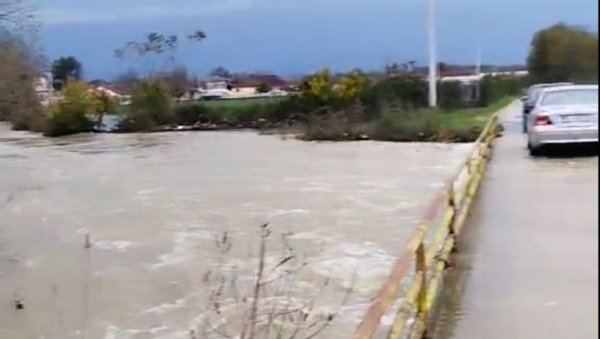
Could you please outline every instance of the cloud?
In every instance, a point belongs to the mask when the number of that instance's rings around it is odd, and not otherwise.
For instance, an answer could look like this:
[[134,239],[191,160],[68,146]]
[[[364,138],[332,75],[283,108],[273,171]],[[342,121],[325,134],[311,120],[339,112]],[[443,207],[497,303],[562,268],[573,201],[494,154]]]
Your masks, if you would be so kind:
[[67,1],[53,0],[53,4],[50,0],[40,11],[40,16],[43,22],[50,24],[93,23],[104,23],[128,21],[140,21],[156,19],[183,18],[190,18],[211,15],[218,15],[250,9],[252,4],[252,0],[216,0],[202,1],[200,5],[198,0],[180,0],[175,7],[172,2],[163,0],[145,1],[138,0],[120,1],[121,6],[112,5],[100,7],[95,3],[85,4],[85,0],[74,3]]

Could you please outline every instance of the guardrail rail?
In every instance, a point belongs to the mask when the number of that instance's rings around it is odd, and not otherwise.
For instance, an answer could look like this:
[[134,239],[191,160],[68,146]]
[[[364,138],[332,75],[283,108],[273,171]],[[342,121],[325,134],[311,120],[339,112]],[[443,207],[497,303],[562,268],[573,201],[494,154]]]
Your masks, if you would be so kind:
[[[414,233],[409,239],[404,249],[396,259],[391,270],[355,332],[354,339],[372,339],[377,331],[383,331],[380,327],[382,318],[398,298],[403,299],[387,332],[386,339],[403,338],[422,339],[426,333],[429,315],[440,288],[451,252],[455,247],[458,235],[465,220],[485,171],[485,167],[489,159],[492,145],[498,130],[498,116],[496,112],[489,119],[465,160],[437,193],[422,215]],[[441,211],[441,220],[435,229],[430,229]],[[408,288],[404,291],[400,291],[401,283],[408,281]],[[429,240],[425,239],[430,231],[433,232]]]

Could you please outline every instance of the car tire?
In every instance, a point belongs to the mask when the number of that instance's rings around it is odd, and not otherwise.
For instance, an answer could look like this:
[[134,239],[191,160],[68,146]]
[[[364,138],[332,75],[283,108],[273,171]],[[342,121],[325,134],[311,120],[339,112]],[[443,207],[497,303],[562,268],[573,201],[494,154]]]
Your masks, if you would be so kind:
[[534,147],[528,142],[527,148],[528,148],[529,155],[532,157],[536,157],[541,155],[541,147]]
[[522,118],[522,131],[524,134],[527,133],[527,117],[528,117],[526,113],[524,112],[523,111]]

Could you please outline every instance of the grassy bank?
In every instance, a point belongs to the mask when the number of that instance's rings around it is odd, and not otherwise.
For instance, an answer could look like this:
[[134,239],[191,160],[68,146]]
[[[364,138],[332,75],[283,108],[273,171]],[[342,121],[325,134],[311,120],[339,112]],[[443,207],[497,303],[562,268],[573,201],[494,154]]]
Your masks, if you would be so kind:
[[467,125],[474,126],[481,128],[486,124],[490,116],[515,100],[515,97],[508,96],[497,101],[486,107],[482,107],[462,109],[446,111],[442,111],[440,115],[439,114],[440,123],[447,128],[456,128]]
[[428,109],[411,112],[400,112],[400,114],[386,113],[379,119],[371,124],[369,137],[373,140],[388,141],[454,142],[458,143],[465,142],[474,142],[480,134],[491,116],[514,100],[514,97],[505,97],[485,107],[467,108],[452,110],[436,110]]
[[[342,141],[365,140],[408,142],[472,142],[476,140],[491,115],[512,101],[514,97],[505,97],[483,107],[452,109],[431,109],[427,108],[411,109],[386,109],[376,117],[366,121],[350,122],[347,112],[331,112],[326,114],[309,116],[300,121],[290,120],[287,106],[288,102],[280,98],[272,98],[208,101],[178,104],[172,109],[171,124],[155,129],[157,131],[203,130],[258,129],[268,133],[280,133],[297,135],[299,139],[310,141]],[[180,128],[181,124],[189,128]]]
[[203,101],[203,104],[208,108],[212,108],[216,109],[223,108],[227,109],[228,108],[238,109],[251,108],[257,105],[268,105],[276,103],[283,101],[287,97],[260,97],[256,98],[245,98],[237,99],[215,100],[211,100]]
[[291,110],[287,106],[292,99],[288,97],[267,97],[265,98],[233,99],[221,100],[214,100],[178,103],[173,106],[170,113],[170,119],[171,123],[179,125],[190,125],[205,124],[231,128],[229,127],[251,128],[263,126],[275,126],[285,122],[290,115]]
[[413,110],[388,110],[382,113],[380,117],[366,123],[350,124],[341,116],[331,115],[307,126],[301,138],[307,140],[325,141],[370,140],[385,141],[408,142],[472,142],[477,139],[491,115],[510,103],[515,98],[511,97],[505,97],[485,107],[467,108],[452,110],[419,109]]

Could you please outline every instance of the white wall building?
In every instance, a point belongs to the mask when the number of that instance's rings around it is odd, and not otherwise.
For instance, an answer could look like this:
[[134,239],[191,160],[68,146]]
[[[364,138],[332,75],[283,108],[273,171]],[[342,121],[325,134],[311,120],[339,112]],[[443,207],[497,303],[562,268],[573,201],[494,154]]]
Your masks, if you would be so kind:
[[42,105],[46,106],[50,104],[53,100],[55,96],[54,90],[52,84],[52,77],[51,73],[46,73],[41,76],[34,79],[34,83],[33,86],[36,93]]

